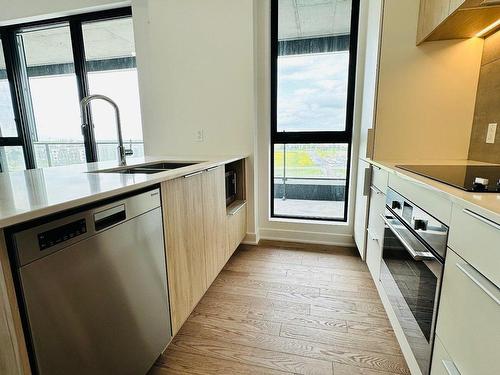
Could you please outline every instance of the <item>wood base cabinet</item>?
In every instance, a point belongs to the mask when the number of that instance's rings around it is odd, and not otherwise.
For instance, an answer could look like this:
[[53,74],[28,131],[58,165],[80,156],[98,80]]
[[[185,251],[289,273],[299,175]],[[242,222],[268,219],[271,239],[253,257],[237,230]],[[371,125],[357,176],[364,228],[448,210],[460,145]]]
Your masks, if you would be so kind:
[[168,283],[169,290],[172,326],[173,334],[175,335],[205,292],[207,288],[206,268],[203,225],[204,227],[203,208],[202,173],[164,182],[161,189],[162,195],[167,261]]
[[174,336],[188,317],[242,240],[246,232],[246,202],[230,216],[226,207],[225,182],[225,171],[223,165],[162,183],[161,187],[164,217],[167,266],[170,300],[172,327]]
[[205,242],[205,249],[206,271],[207,287],[211,284],[224,266],[228,259],[227,254],[227,246],[226,235],[227,231],[226,218],[225,191],[224,179],[225,175],[224,168],[221,166],[203,172],[202,182],[203,192],[203,219],[204,225],[203,229]]

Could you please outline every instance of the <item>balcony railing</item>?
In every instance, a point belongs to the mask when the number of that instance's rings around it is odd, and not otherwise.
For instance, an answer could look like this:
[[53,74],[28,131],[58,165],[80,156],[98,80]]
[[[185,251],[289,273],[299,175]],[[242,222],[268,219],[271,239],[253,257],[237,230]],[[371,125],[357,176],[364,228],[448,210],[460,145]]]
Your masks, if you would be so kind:
[[324,201],[345,201],[345,196],[346,178],[324,177],[292,177],[274,176],[274,198],[289,199]]
[[[34,145],[37,167],[48,167],[84,163],[86,162],[85,147],[83,142],[71,142],[49,141],[43,142],[34,142]],[[115,160],[117,157],[117,149],[118,143],[114,141],[97,141],[98,161]],[[131,148],[134,152],[134,156],[144,156],[144,152],[143,141],[133,141],[125,142],[125,146]]]

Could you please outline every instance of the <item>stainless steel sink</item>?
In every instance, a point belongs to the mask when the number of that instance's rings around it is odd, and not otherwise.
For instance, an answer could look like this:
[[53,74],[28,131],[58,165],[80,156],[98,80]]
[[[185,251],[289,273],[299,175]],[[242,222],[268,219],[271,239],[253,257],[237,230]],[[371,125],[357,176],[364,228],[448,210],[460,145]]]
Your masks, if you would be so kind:
[[158,163],[149,164],[143,165],[139,165],[115,169],[96,171],[91,173],[109,173],[132,174],[153,174],[175,169],[181,168],[193,165],[199,162],[191,162],[187,163],[183,162],[160,162]]

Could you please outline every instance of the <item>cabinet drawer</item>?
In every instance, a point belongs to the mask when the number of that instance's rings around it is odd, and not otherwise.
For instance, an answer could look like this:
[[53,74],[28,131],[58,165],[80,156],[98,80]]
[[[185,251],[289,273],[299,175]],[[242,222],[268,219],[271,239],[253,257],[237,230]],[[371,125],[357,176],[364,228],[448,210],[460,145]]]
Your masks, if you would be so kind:
[[380,215],[384,215],[386,200],[386,195],[380,190],[376,186],[371,186],[369,213],[368,224],[368,228],[372,231],[375,236],[381,237],[383,236],[384,222]]
[[434,343],[434,345],[431,368],[431,375],[459,375],[458,371],[453,361],[447,352],[440,339],[437,336]]
[[500,286],[500,224],[487,219],[457,205],[454,205],[452,215],[448,245],[458,254],[485,276],[498,286]]
[[229,258],[240,244],[244,238],[246,234],[247,222],[247,206],[246,202],[242,202],[242,204],[235,209],[228,213],[227,217],[228,241],[228,250],[229,252],[227,258]]
[[388,184],[388,172],[378,167],[373,165],[372,170],[372,185],[379,189],[381,192],[386,193],[387,188]]
[[461,374],[500,374],[500,361],[498,361],[498,346],[500,342],[500,290],[449,248],[447,255],[437,325],[437,334],[456,367]]

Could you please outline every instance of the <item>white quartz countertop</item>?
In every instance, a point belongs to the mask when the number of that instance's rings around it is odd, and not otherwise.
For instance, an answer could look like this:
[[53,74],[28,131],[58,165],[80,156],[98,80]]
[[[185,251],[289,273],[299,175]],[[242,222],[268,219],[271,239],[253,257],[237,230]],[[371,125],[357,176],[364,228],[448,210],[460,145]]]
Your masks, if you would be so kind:
[[463,207],[468,208],[496,222],[500,222],[500,193],[482,193],[468,192],[411,172],[398,168],[397,165],[492,165],[497,165],[495,164],[465,160],[432,160],[378,161],[367,158],[361,158],[362,160],[395,174],[402,178],[405,178],[419,184],[424,185],[428,188],[440,192],[444,196]]
[[0,173],[0,229],[47,215],[83,205],[156,184],[168,180],[245,158],[247,156],[223,157],[207,157],[185,158],[162,156],[164,157],[147,157],[127,159],[127,166],[131,166],[164,161],[175,162],[197,162],[197,164],[185,167],[152,174],[93,173],[94,171],[121,168],[116,161],[102,162],[28,170],[8,173]]

